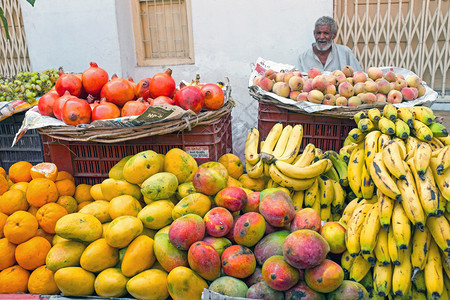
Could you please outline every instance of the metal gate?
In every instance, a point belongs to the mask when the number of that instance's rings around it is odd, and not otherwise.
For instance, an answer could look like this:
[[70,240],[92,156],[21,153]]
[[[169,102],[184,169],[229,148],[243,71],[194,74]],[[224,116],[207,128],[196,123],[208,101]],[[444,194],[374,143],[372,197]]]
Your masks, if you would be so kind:
[[11,39],[7,39],[3,26],[1,27],[0,38],[0,76],[10,77],[21,71],[29,71],[31,67],[26,40],[19,0],[0,0],[0,5],[8,22],[8,28]]
[[334,0],[334,15],[339,27],[336,42],[350,47],[360,61],[364,69],[373,66],[393,66],[408,69],[416,73],[431,87],[440,95],[439,101],[450,101],[450,0]]

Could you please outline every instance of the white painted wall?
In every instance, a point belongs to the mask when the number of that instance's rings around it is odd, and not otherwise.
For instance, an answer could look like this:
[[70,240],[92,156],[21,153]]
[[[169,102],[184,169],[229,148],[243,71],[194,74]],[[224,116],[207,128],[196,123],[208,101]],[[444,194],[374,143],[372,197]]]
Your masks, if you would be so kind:
[[252,64],[259,56],[272,61],[296,65],[297,55],[313,42],[313,25],[316,19],[323,15],[333,16],[333,0],[249,0],[245,1],[237,0],[222,1],[216,0],[192,0],[192,12],[195,64],[176,66],[138,67],[136,60],[130,3],[124,0],[37,0],[34,9],[24,0],[20,0],[22,8],[31,62],[34,70],[63,66],[67,71],[80,72],[87,68],[89,61],[95,61],[111,74],[115,73],[123,77],[133,77],[136,82],[143,78],[148,77],[169,67],[173,69],[173,76],[176,82],[183,80],[190,81],[198,72],[204,82],[215,82],[229,77],[232,87],[232,95],[236,103],[232,114],[234,153],[243,158],[245,138],[249,128],[257,126],[257,102],[248,93],[247,86]]

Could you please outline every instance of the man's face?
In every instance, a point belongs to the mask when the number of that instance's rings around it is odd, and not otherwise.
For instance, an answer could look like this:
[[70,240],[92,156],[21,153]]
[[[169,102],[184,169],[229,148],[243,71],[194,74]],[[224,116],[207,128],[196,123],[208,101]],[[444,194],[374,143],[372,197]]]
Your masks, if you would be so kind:
[[314,35],[316,42],[316,46],[317,50],[322,51],[326,51],[331,48],[332,42],[335,36],[331,31],[331,27],[329,26],[317,26],[314,31]]

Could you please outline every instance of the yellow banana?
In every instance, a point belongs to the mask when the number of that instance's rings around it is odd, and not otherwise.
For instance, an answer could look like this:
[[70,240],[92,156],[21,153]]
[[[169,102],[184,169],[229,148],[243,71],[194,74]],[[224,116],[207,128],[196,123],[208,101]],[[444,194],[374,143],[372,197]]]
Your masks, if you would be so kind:
[[419,141],[416,137],[410,136],[405,140],[405,141],[407,153],[411,152],[411,151],[416,149],[418,144],[420,143],[420,139]]
[[353,152],[350,159],[347,170],[349,185],[350,187],[357,197],[361,198],[362,196],[361,188],[362,182],[362,170],[364,162],[364,147],[357,147]]
[[390,294],[391,288],[393,268],[391,264],[385,265],[384,266],[381,262],[377,261],[374,267],[373,273],[373,277],[374,293],[379,296],[382,297],[386,297]]
[[259,140],[259,132],[257,128],[252,128],[249,132],[246,140],[244,152],[246,161],[253,165],[257,163],[259,160],[258,148]]
[[273,155],[275,159],[279,159],[285,150],[288,143],[289,138],[292,131],[292,126],[290,125],[288,125],[284,127],[278,140],[272,154]]
[[367,133],[373,130],[374,130],[375,126],[373,122],[368,118],[365,118],[360,120],[357,125],[358,129],[360,129],[362,133]]
[[428,229],[424,227],[424,231],[421,231],[416,228],[413,235],[412,239],[412,243],[411,262],[413,269],[413,277],[420,271],[424,269],[427,259],[429,251],[431,240],[431,235]]
[[410,221],[404,210],[403,206],[399,203],[397,201],[394,205],[391,224],[396,245],[400,249],[407,249],[411,238],[411,226]]
[[395,178],[401,179],[405,179],[406,171],[403,162],[400,150],[400,146],[396,141],[392,140],[383,150],[381,155],[383,163],[391,175],[392,174]]
[[379,201],[378,203],[373,204],[365,217],[362,227],[360,236],[360,240],[361,252],[364,254],[368,254],[372,253],[376,246],[378,235],[380,229],[379,210]]
[[349,140],[353,143],[358,143],[364,140],[365,136],[365,135],[361,130],[357,128],[354,128],[350,130],[348,134]]
[[321,209],[320,202],[318,197],[316,197],[314,202],[311,208],[320,216],[321,214]]
[[345,207],[341,217],[339,221],[341,223],[347,225],[349,220],[351,217],[353,213],[353,212],[360,203],[362,201],[366,202],[366,201],[360,198],[356,198],[352,200],[345,206]]
[[278,160],[283,161],[287,163],[292,163],[295,159],[298,154],[299,151],[301,146],[303,135],[303,129],[302,125],[298,124],[293,127],[289,137],[289,139],[287,143],[283,153],[278,159]]
[[434,240],[439,247],[443,251],[450,252],[450,228],[449,221],[445,218],[446,217],[442,215],[438,217],[431,217],[427,218],[426,225],[430,232]]
[[373,251],[369,253],[363,253],[361,252],[360,254],[366,261],[370,263],[372,267],[375,265],[376,259],[374,252]]
[[446,145],[443,149],[438,155],[436,159],[437,159],[438,163],[436,170],[437,170],[437,174],[442,175],[443,172],[450,167],[450,146]]
[[403,261],[404,257],[403,253],[405,249],[399,249],[396,243],[394,236],[392,225],[391,225],[388,232],[388,244],[389,254],[392,264],[397,265],[398,265]]
[[339,175],[334,166],[333,165],[330,169],[323,173],[323,175],[338,182],[339,182],[340,178],[339,179]]
[[306,145],[304,150],[301,155],[297,156],[296,160],[292,164],[298,167],[304,167],[309,165],[314,161],[315,153],[315,145],[310,143]]
[[346,246],[351,255],[356,257],[359,254],[361,249],[360,240],[362,225],[367,214],[369,210],[374,204],[363,204],[359,206],[354,210],[352,215],[349,220],[347,225],[347,229],[345,233],[345,238]]
[[435,121],[435,117],[433,112],[434,111],[429,108],[424,106],[413,106],[412,109],[414,115],[414,119],[419,121],[427,125],[429,125]]
[[433,137],[431,141],[428,141],[428,143],[434,152],[435,149],[436,150],[443,148],[445,146],[442,141],[435,137]]
[[305,190],[304,205],[304,207],[313,207],[318,197],[319,185],[318,180],[317,178],[309,188]]
[[369,117],[367,115],[364,111],[360,111],[356,113],[355,113],[353,117],[354,120],[356,124],[357,125],[361,119],[365,119]]
[[305,179],[314,178],[324,173],[326,168],[329,161],[328,159],[322,159],[308,166],[302,167],[298,167],[289,163],[277,159],[274,163],[277,168],[284,174],[292,178],[299,179]]
[[412,282],[416,290],[423,293],[426,293],[426,289],[424,273],[421,269],[421,271],[418,271],[412,278]]
[[[412,270],[411,261],[408,259],[404,259],[400,265],[395,265],[393,270],[392,281],[392,292],[396,295],[402,297],[408,294],[411,288],[411,282]],[[409,258],[411,251],[409,247],[406,251],[406,257]]]
[[406,146],[405,141],[402,139],[395,137],[392,138],[398,145],[400,149],[400,152],[402,160],[405,160],[407,155]]
[[271,164],[269,167],[269,174],[270,176],[275,182],[284,187],[290,188],[296,191],[305,190],[311,186],[314,182],[316,180],[315,178],[305,179],[298,179],[287,176],[280,171],[275,165],[276,164]]
[[264,168],[263,164],[264,164],[262,160],[260,160],[254,165],[250,164],[250,162],[246,161],[246,169],[247,173],[250,178],[256,178],[254,179],[260,178],[263,174]]
[[391,224],[391,221],[394,205],[395,200],[392,199],[383,194],[380,190],[377,190],[377,194],[379,203],[379,212],[380,224],[384,229],[388,231]]
[[446,145],[450,145],[450,134],[446,137],[437,137],[437,138],[444,146]]
[[388,242],[388,233],[384,228],[380,228],[378,232],[378,236],[377,240],[376,245],[373,251],[378,262],[379,262],[384,265],[386,265],[390,264],[390,260]]
[[320,217],[322,221],[326,221],[326,222],[331,220],[331,205],[326,206],[322,206],[321,204],[320,209]]
[[333,183],[334,193],[334,197],[331,204],[332,208],[332,213],[337,213],[341,211],[345,203],[346,193],[344,189],[342,187],[337,181],[333,180],[332,183]]
[[279,185],[271,179],[269,179],[267,183],[266,188],[274,188],[279,187]]
[[428,142],[432,140],[433,136],[431,129],[425,124],[420,121],[416,120],[413,120],[413,133],[417,139],[418,138],[421,141]]
[[343,160],[347,165],[350,159],[350,156],[353,150],[356,148],[357,144],[355,143],[351,143],[351,144],[344,146],[339,150],[339,155],[342,160]]
[[323,150],[319,148],[316,147],[314,150],[315,151],[314,162],[316,162],[322,159],[323,157]]
[[270,178],[269,166],[271,166],[267,163],[264,163],[263,166],[263,173],[265,177]]
[[368,272],[371,268],[371,264],[360,255],[359,255],[355,257],[355,258],[350,269],[349,275],[349,279],[358,282],[360,282]]
[[435,183],[431,168],[429,165],[426,170],[426,171],[422,176],[423,179],[421,179],[415,168],[415,164],[411,158],[407,163],[414,177],[418,194],[422,207],[424,211],[427,216],[434,216],[438,214],[439,208],[440,193]]
[[432,241],[430,247],[427,261],[424,269],[425,285],[426,285],[427,295],[429,299],[436,299],[440,298],[443,292],[444,286],[443,271],[441,258],[438,247],[435,242]]
[[341,262],[340,264],[343,269],[345,274],[348,275],[350,272],[350,270],[354,260],[355,260],[355,257],[352,257],[348,251],[349,250],[347,250],[343,252],[341,258]]
[[383,154],[380,152],[376,153],[372,162],[370,165],[369,169],[371,177],[376,187],[387,196],[394,199],[399,200],[401,199],[400,191],[398,189],[397,185],[391,177],[383,161]]
[[443,265],[443,269],[446,276],[445,277],[449,280],[444,281],[448,289],[450,289],[450,258],[446,252],[440,251],[441,253],[441,258]]
[[413,112],[408,108],[406,107],[401,107],[397,109],[397,118],[402,119],[400,120],[404,121],[411,129],[413,125],[412,122],[414,118]]
[[389,119],[385,117],[381,117],[378,123],[378,129],[383,133],[387,135],[394,135],[395,133],[395,123]]
[[450,201],[450,168],[446,169],[442,174],[438,174],[437,171],[437,167],[439,163],[439,161],[435,158],[431,158],[430,164],[433,175],[436,185],[439,189],[442,196],[448,201]]
[[370,120],[375,123],[378,122],[381,117],[381,113],[379,109],[375,108],[373,108],[368,110],[367,114]]
[[365,144],[364,148],[365,156],[365,163],[368,167],[369,166],[374,156],[378,151],[377,152],[378,146],[378,140],[381,134],[380,130],[375,130],[368,133],[365,138],[364,144]]
[[383,109],[383,117],[384,117],[392,121],[393,122],[395,122],[397,118],[397,109],[393,104],[389,103],[385,105]]
[[[321,175],[317,177],[319,186],[319,199],[321,207],[322,208],[330,207],[331,209],[331,204],[335,195],[334,194],[334,188],[332,180],[322,175]],[[330,214],[331,216],[331,212],[330,210]]]
[[292,201],[295,206],[300,209],[304,207],[303,206],[305,195],[305,191],[295,191],[292,198]]
[[422,230],[426,220],[426,217],[424,212],[422,206],[416,187],[414,178],[406,162],[402,161],[400,162],[403,163],[406,170],[406,178],[403,180],[397,180],[397,185],[400,191],[402,200],[401,204],[406,215],[410,222],[416,227]]
[[366,290],[369,294],[369,296],[370,298],[372,294],[373,296],[373,275],[372,268],[371,268],[364,277],[359,283],[363,285]]
[[377,144],[377,152],[381,152],[386,145],[391,141],[391,137],[389,135],[382,133],[379,137]]
[[424,142],[420,142],[417,146],[414,156],[413,161],[414,161],[415,169],[422,180],[424,180],[424,174],[430,163],[430,162],[432,155],[432,150],[429,144]]
[[402,139],[406,139],[410,134],[410,128],[403,120],[399,119],[396,119],[398,120],[394,123],[395,125],[395,136]]
[[278,140],[282,132],[283,128],[283,124],[281,123],[276,123],[271,129],[268,134],[261,149],[261,153],[265,153],[271,155]]

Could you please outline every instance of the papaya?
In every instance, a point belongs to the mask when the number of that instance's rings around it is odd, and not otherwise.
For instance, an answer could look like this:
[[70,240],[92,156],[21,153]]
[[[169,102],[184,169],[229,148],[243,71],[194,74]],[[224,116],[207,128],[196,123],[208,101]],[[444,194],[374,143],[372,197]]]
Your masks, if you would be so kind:
[[158,230],[168,225],[173,221],[172,216],[172,211],[175,205],[171,201],[165,200],[157,200],[147,205],[138,213],[137,217],[141,220],[143,224],[146,228]]
[[124,180],[125,179],[123,175],[123,170],[125,163],[133,156],[131,155],[130,155],[123,158],[113,166],[110,170],[108,174],[108,177],[115,179],[117,179]]
[[186,267],[180,266],[175,268],[171,271],[167,277],[167,283],[168,289],[170,296],[175,300],[190,299],[200,299],[204,288],[208,288],[207,282],[194,271]]
[[126,181],[135,184],[141,184],[148,178],[153,175],[157,173],[161,170],[161,160],[158,154],[154,151],[150,150],[146,150],[138,153],[132,156],[125,164],[123,168],[123,175]]
[[94,288],[95,276],[92,272],[87,271],[80,267],[67,267],[59,269],[55,272],[54,277],[55,282],[58,287],[62,293],[66,296],[91,296],[94,292]]
[[50,270],[55,272],[60,269],[65,267],[80,266],[80,259],[86,247],[84,243],[73,241],[63,241],[53,245],[46,257],[46,265]]
[[127,181],[118,179],[108,178],[103,180],[101,184],[101,190],[104,197],[103,200],[110,201],[114,198],[123,195],[128,195],[132,196],[137,199],[140,199],[142,195],[139,186],[135,184],[130,183]]
[[142,183],[141,188],[141,192],[144,197],[145,201],[151,200],[151,201],[167,199],[174,195],[177,190],[178,186],[178,181],[177,177],[173,174],[168,172],[160,172],[149,177]]
[[197,169],[198,165],[195,159],[189,154],[181,149],[177,148],[173,148],[166,153],[164,161],[164,170],[173,174],[177,177],[179,183],[184,183],[190,181],[192,181],[193,175]]
[[209,197],[201,193],[193,193],[181,199],[175,206],[172,211],[172,217],[174,220],[184,215],[189,214],[195,214],[200,216],[203,218],[206,214],[211,208],[211,201]]
[[134,238],[138,236],[142,233],[143,229],[143,225],[141,221],[137,217],[129,216],[120,216],[112,221],[109,225],[106,233],[105,238],[107,242],[110,246],[118,248],[122,248],[128,246]]
[[59,219],[56,223],[55,228],[55,234],[60,236],[60,237],[72,240],[84,242],[91,242],[96,240],[102,236],[102,225],[100,221],[95,217],[89,214],[81,213],[73,213],[64,216]]
[[127,293],[126,286],[128,279],[126,276],[124,276],[119,268],[108,268],[99,273],[96,278],[94,284],[94,288],[97,295],[101,297],[122,297]]

